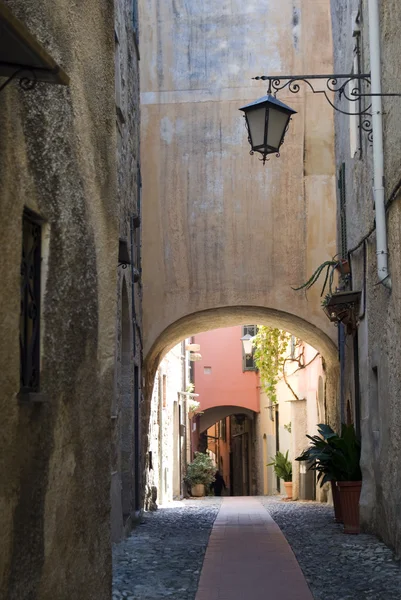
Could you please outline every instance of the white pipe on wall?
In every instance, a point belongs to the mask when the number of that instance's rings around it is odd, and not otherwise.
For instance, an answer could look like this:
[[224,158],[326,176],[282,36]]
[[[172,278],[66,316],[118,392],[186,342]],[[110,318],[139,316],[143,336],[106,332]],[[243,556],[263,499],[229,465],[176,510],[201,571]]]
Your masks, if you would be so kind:
[[[391,290],[391,280],[388,269],[388,251],[385,206],[384,171],[382,101],[381,96],[372,96],[372,121],[373,143],[374,182],[373,186],[376,224],[376,241],[377,269],[379,281]],[[380,23],[379,0],[368,0],[369,16],[369,34],[371,77],[371,94],[381,94],[381,65],[380,42]]]

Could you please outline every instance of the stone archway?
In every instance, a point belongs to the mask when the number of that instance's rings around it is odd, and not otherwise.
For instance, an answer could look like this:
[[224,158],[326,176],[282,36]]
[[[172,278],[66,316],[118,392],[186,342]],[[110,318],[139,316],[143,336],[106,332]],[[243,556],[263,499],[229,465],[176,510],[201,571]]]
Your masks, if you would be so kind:
[[200,434],[206,430],[218,421],[228,416],[236,414],[242,414],[246,416],[250,419],[254,419],[254,411],[240,406],[234,406],[223,405],[210,408],[204,411],[201,415],[199,421],[199,428]]
[[150,404],[155,374],[162,358],[171,348],[181,340],[199,332],[251,322],[278,327],[290,332],[314,347],[323,356],[326,374],[326,394],[325,399],[326,421],[336,428],[339,421],[337,395],[338,397],[339,373],[338,358],[336,346],[327,334],[309,322],[295,315],[280,311],[263,307],[238,306],[236,307],[221,307],[188,315],[174,323],[164,330],[147,353],[144,363],[144,377],[145,381],[144,394],[144,402],[142,416],[142,430],[143,440],[147,439]]

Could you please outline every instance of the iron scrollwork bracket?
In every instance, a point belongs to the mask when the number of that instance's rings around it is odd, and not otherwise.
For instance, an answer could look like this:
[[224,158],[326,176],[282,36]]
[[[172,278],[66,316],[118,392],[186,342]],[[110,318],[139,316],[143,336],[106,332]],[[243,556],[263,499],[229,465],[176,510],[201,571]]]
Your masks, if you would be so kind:
[[[17,66],[13,74],[5,80],[0,86],[0,94],[14,79],[19,79],[19,85],[22,90],[27,91],[33,90],[36,86],[38,81],[35,71],[26,67]],[[30,77],[26,77],[29,73]]]
[[[368,140],[371,144],[373,140],[373,134],[371,120],[372,115],[371,110],[371,103],[364,107],[360,106],[364,97],[370,97],[378,94],[363,93],[362,84],[369,89],[371,82],[370,74],[328,74],[322,75],[273,76],[259,76],[252,78],[256,80],[268,81],[268,88],[267,93],[276,96],[278,92],[286,88],[292,93],[296,94],[302,89],[300,84],[305,83],[314,94],[323,94],[333,109],[342,114],[349,116],[360,116],[360,129],[368,134]],[[339,102],[343,98],[350,102],[358,102],[357,110],[351,112],[342,109],[331,99],[333,94],[338,97]],[[325,80],[326,89],[316,89],[314,82],[318,80]],[[383,96],[401,96],[401,94],[379,94]]]
[[[340,101],[343,97],[350,102],[359,102],[363,97],[371,95],[362,92],[360,82],[364,82],[368,88],[370,85],[370,74],[332,74],[330,75],[310,75],[284,76],[258,76],[252,79],[257,80],[268,81],[268,88],[267,93],[276,96],[277,92],[287,88],[290,92],[294,94],[298,93],[301,89],[300,83],[306,84],[314,94],[323,94],[330,105],[337,111],[343,114],[351,116],[358,116],[369,115],[371,104],[358,111],[349,112],[341,109],[333,102],[329,94],[337,94]],[[326,80],[326,89],[315,89],[314,80]]]

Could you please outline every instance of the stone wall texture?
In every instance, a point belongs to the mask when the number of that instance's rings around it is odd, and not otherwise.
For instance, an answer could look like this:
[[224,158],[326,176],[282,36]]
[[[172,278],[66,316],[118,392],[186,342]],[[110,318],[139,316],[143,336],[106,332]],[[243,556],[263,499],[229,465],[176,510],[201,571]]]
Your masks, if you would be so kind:
[[[401,555],[401,511],[398,491],[401,485],[401,473],[399,466],[401,459],[400,422],[401,374],[399,352],[399,340],[401,332],[401,220],[400,197],[401,167],[400,130],[401,105],[400,98],[383,98],[386,201],[390,204],[387,213],[389,261],[392,284],[392,292],[377,284],[376,249],[375,231],[351,255],[352,263],[353,288],[363,290],[364,296],[358,338],[354,340],[359,350],[359,366],[360,397],[363,485],[361,499],[361,517],[366,528],[377,533]],[[372,187],[372,151],[366,135],[362,134],[362,144],[355,156],[350,157],[349,118],[336,114],[336,146],[337,172],[345,162],[347,231],[348,250],[355,248],[374,225]],[[353,64],[353,50],[356,40],[352,36],[352,15],[360,9],[361,72],[369,73],[369,25],[367,0],[332,0],[332,13],[335,72],[350,72]],[[381,2],[381,24],[382,78],[383,92],[400,92],[401,56],[399,33],[401,22],[401,6],[397,0]],[[354,365],[353,345],[351,339],[346,345],[344,387],[345,391],[344,404],[345,412],[349,401],[351,411],[355,410]]]
[[[110,412],[115,386],[117,291],[118,287],[118,238],[126,229],[127,207],[118,208],[122,195],[117,188],[117,147],[114,74],[115,41],[113,3],[103,0],[74,3],[63,0],[5,0],[5,4],[26,25],[71,78],[69,87],[39,84],[34,91],[24,92],[12,83],[1,95],[0,116],[0,170],[1,308],[0,377],[2,424],[0,463],[0,531],[0,599],[77,600],[107,600],[111,593],[110,523]],[[19,330],[22,215],[25,205],[43,218],[41,388],[45,401],[41,403],[19,403]],[[131,148],[126,149],[126,160],[131,160]]]
[[115,38],[116,82],[116,100],[115,113],[117,137],[117,200],[119,215],[119,238],[127,242],[131,264],[126,268],[118,268],[117,297],[116,349],[114,397],[111,409],[112,437],[111,487],[112,541],[117,541],[130,530],[140,511],[141,482],[140,447],[139,430],[135,427],[140,420],[140,410],[142,350],[142,296],[140,280],[134,282],[133,269],[141,270],[141,228],[134,226],[134,217],[140,217],[139,116],[139,62],[138,39],[134,27],[133,0],[115,0]]
[[[323,0],[248,2],[213,2],[148,0],[140,2],[142,29],[140,48],[147,61],[141,61],[141,147],[143,174],[144,210],[144,316],[146,380],[150,388],[159,362],[163,355],[181,339],[201,331],[247,323],[273,324],[290,331],[319,350],[333,369],[327,380],[333,402],[331,418],[336,423],[336,331],[321,310],[318,285],[307,295],[292,290],[291,286],[304,282],[321,262],[333,256],[336,250],[333,115],[328,103],[305,88],[297,96],[284,89],[278,97],[298,111],[292,121],[279,159],[273,157],[264,167],[256,156],[250,156],[244,120],[238,108],[265,94],[265,84],[251,80],[259,74],[332,72],[330,2]],[[149,408],[151,390],[146,389],[146,403]]]

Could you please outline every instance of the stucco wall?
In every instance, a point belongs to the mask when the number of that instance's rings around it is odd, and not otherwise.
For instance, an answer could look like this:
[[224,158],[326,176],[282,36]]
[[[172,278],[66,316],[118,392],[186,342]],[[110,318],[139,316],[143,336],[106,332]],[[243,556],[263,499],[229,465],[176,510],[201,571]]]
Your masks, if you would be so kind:
[[221,405],[232,405],[247,408],[255,412],[259,411],[258,377],[256,371],[243,371],[242,356],[242,326],[218,329],[198,334],[194,337],[194,343],[200,344],[200,351],[202,359],[194,363],[195,385],[196,393],[199,393],[200,410],[204,411],[213,407]]
[[336,334],[321,311],[317,288],[306,295],[292,291],[290,286],[303,282],[316,266],[335,253],[335,203],[332,114],[325,102],[305,90],[298,96],[285,91],[278,96],[298,111],[292,122],[279,160],[273,157],[264,168],[256,157],[250,157],[244,121],[237,108],[265,93],[264,84],[252,81],[251,77],[261,73],[312,72],[332,71],[329,2],[303,1],[228,3],[190,2],[170,4],[157,0],[140,3],[142,21],[141,52],[151,59],[141,64],[143,190],[146,200],[144,208],[144,322],[146,355],[169,325],[188,315],[207,308],[238,306],[269,307],[299,317],[334,339]]
[[148,485],[156,487],[158,491],[157,498],[157,503],[164,503],[172,501],[174,497],[180,496],[180,477],[184,475],[184,471],[180,472],[180,445],[181,447],[181,459],[186,465],[187,459],[180,432],[178,419],[179,417],[178,404],[181,404],[182,422],[187,422],[184,416],[185,408],[185,398],[178,393],[185,391],[185,383],[184,378],[182,344],[180,343],[173,348],[163,359],[156,375],[152,398],[149,434],[149,450],[152,454],[152,467],[148,475]]
[[[364,246],[352,254],[353,288],[363,290],[365,295],[357,342],[359,349],[359,377],[361,393],[362,475],[361,515],[364,526],[377,533],[401,554],[401,516],[398,490],[401,485],[401,473],[398,467],[401,459],[400,428],[401,373],[399,360],[401,259],[399,182],[401,177],[400,144],[399,146],[401,105],[399,98],[384,98],[383,102],[384,120],[385,180],[386,200],[393,200],[388,212],[388,232],[389,262],[393,288],[391,292],[377,284],[375,232],[366,240],[366,275],[364,275]],[[368,232],[374,222],[373,201],[371,189],[372,175],[372,151],[365,136],[363,136],[362,152],[351,159],[349,149],[349,124],[347,118],[339,115],[336,119],[336,151],[338,168],[343,161],[346,165],[347,220],[348,249],[355,247]],[[385,92],[399,92],[401,61],[399,34],[401,22],[401,7],[396,0],[381,3],[382,85]],[[332,0],[335,67],[336,72],[348,72],[352,65],[351,13],[358,10],[359,4],[356,0]],[[352,344],[349,339],[346,348],[345,401],[349,400],[355,409]],[[363,72],[369,72],[369,57],[368,46],[369,32],[366,0],[361,3],[362,55]]]
[[[76,4],[59,0],[6,0],[6,4],[30,29],[71,77],[69,88],[39,84],[33,92],[22,92],[13,84],[1,93],[0,116],[0,166],[1,312],[0,377],[2,424],[0,463],[1,496],[0,597],[10,599],[109,599],[111,587],[110,533],[110,404],[113,393],[117,275],[118,221],[116,197],[116,143],[114,99],[114,16],[111,2],[92,0]],[[42,317],[41,381],[46,403],[21,405],[16,398],[19,387],[19,340],[21,225],[24,204],[43,217],[48,248],[44,250],[46,273],[43,292]]]

